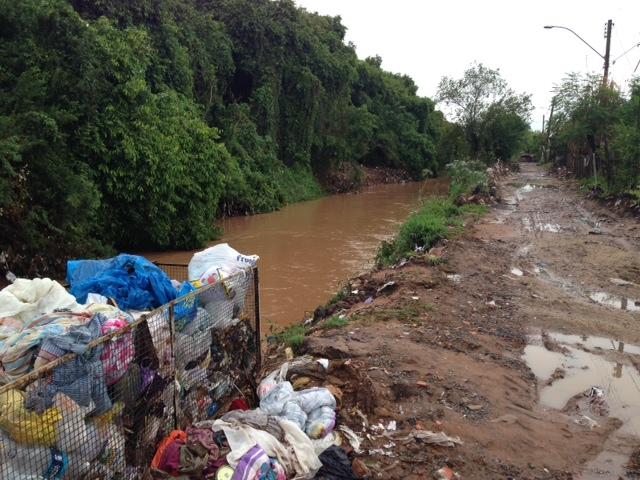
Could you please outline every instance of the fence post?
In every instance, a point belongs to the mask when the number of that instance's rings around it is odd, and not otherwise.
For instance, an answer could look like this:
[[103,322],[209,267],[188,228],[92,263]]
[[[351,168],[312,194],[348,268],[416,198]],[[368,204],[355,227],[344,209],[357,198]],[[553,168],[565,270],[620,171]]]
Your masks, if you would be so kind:
[[259,278],[258,267],[254,267],[253,271],[254,275],[254,291],[255,321],[256,343],[256,359],[257,363],[256,368],[258,372],[261,367],[261,318],[260,311]]
[[175,328],[175,302],[171,301],[169,308],[170,336],[171,359],[172,361],[174,390],[173,399],[173,404],[174,412],[173,416],[174,422],[173,428],[175,430],[179,428],[178,423],[178,402],[179,388],[178,373],[176,365],[175,350],[176,345]]

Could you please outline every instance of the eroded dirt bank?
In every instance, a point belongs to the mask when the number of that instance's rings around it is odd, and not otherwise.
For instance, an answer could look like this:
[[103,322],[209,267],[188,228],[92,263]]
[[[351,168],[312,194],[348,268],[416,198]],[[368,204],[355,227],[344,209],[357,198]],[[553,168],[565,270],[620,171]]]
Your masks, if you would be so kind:
[[[341,316],[349,322],[340,328],[322,329],[323,321],[314,326],[303,349],[308,353],[350,362],[319,382],[339,387],[344,395],[337,420],[362,436],[362,453],[353,453],[367,465],[373,478],[439,478],[435,472],[446,466],[468,479],[633,478],[635,452],[640,443],[640,308],[640,224],[635,220],[614,216],[580,195],[573,183],[547,175],[536,165],[522,164],[522,171],[501,179],[499,188],[503,201],[479,222],[468,226],[466,233],[432,252],[445,260],[441,264],[425,258],[354,279],[350,285],[351,294],[323,313],[326,318]],[[443,432],[462,441],[461,445],[439,447],[428,443],[426,431]]]

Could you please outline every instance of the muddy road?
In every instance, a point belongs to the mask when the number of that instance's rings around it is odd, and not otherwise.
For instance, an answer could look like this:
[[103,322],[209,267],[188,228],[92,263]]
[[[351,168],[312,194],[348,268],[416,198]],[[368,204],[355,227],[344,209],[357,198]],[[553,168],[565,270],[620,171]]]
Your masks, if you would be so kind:
[[[521,171],[499,179],[500,202],[481,221],[470,220],[465,233],[431,252],[445,260],[441,263],[425,257],[395,268],[378,271],[351,280],[350,295],[323,313],[326,318],[341,314],[349,323],[341,328],[323,329],[321,321],[306,340],[306,352],[333,358],[350,358],[359,380],[331,378],[345,392],[338,419],[363,437],[361,458],[376,478],[433,478],[436,471],[447,466],[463,478],[598,479],[634,478],[640,471],[640,362],[640,224],[633,219],[619,216],[584,198],[572,181],[548,175],[538,166],[523,163]],[[429,443],[427,431],[460,438],[462,445],[442,446]]]

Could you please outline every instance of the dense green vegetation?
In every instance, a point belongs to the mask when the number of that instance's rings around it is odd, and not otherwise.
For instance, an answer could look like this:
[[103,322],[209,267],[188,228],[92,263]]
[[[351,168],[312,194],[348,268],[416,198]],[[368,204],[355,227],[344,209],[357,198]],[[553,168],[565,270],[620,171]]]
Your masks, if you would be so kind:
[[214,221],[217,216],[268,211],[294,201],[316,196],[331,186],[332,176],[345,169],[352,172],[354,184],[360,181],[359,166],[385,166],[407,170],[414,178],[437,173],[444,164],[437,159],[439,133],[449,128],[431,100],[416,95],[417,87],[409,77],[383,71],[380,57],[358,60],[353,47],[344,43],[345,28],[339,18],[323,17],[298,8],[291,0],[21,0],[0,0],[0,260],[17,274],[49,274],[61,270],[67,257],[104,254],[116,249],[195,248],[215,235]]
[[436,245],[439,241],[459,232],[465,216],[470,214],[477,215],[486,212],[486,207],[472,204],[459,206],[456,201],[460,195],[472,192],[480,193],[488,191],[488,178],[481,162],[457,161],[449,165],[449,175],[451,179],[451,194],[445,198],[432,198],[425,201],[421,207],[402,224],[398,233],[390,242],[383,242],[378,252],[377,259],[378,266],[386,266],[394,264],[413,255],[418,251],[423,252]]
[[[558,165],[567,166],[581,177],[590,177],[593,185],[598,187],[606,194],[626,193],[634,196],[640,202],[640,79],[633,80],[627,93],[623,93],[617,88],[602,85],[601,76],[571,74],[558,85],[554,99],[554,111],[552,119],[543,135],[542,143],[546,148],[545,157]],[[595,169],[593,160],[595,155]]]
[[462,78],[456,79],[443,77],[439,85],[437,99],[453,109],[456,123],[443,129],[443,135],[447,135],[449,142],[445,148],[452,152],[445,163],[464,158],[483,161],[487,165],[499,160],[508,162],[515,158],[526,144],[528,138],[530,113],[532,109],[530,95],[517,93],[510,88],[498,70],[491,69],[481,64],[473,64],[464,73]]

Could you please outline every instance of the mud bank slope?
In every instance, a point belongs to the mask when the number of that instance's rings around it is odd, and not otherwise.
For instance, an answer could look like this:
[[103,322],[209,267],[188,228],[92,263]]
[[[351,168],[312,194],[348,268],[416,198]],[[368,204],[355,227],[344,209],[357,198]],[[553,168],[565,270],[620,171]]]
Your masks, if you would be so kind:
[[[640,225],[611,215],[579,194],[572,183],[547,175],[537,166],[524,164],[521,171],[500,180],[501,203],[480,221],[469,225],[465,234],[436,249],[443,263],[417,259],[400,267],[375,272],[351,280],[348,296],[327,312],[307,336],[303,352],[335,359],[349,359],[350,378],[327,377],[324,382],[339,386],[344,394],[338,420],[362,436],[362,453],[352,453],[365,462],[374,478],[430,478],[444,466],[468,479],[617,478],[633,474],[635,463],[629,461],[640,444],[640,346]],[[440,446],[429,443],[427,430],[459,438],[463,444]]]

